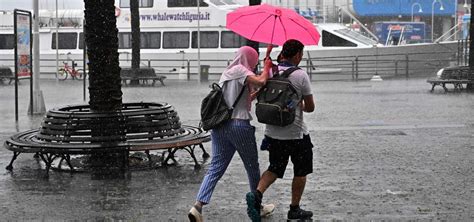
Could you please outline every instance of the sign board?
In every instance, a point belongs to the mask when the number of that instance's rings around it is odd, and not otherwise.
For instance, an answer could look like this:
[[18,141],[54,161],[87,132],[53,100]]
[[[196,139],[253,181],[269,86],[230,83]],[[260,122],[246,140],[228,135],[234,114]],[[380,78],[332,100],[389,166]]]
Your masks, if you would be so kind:
[[426,28],[424,22],[400,22],[394,21],[392,22],[375,22],[372,29],[374,33],[379,39],[379,43],[383,44],[388,43],[392,45],[398,44],[398,42],[407,44],[414,43],[420,43],[425,41],[426,35]]
[[31,13],[27,11],[15,10],[14,13],[14,17],[15,47],[15,56],[16,72],[17,76],[31,76],[32,72],[32,36]]
[[[15,120],[18,121],[18,77],[30,77],[30,107],[34,107],[33,106],[33,90],[32,69],[32,19],[31,12],[28,11],[15,9],[14,12],[14,46],[15,78]],[[31,114],[33,113],[33,109],[31,108]]]

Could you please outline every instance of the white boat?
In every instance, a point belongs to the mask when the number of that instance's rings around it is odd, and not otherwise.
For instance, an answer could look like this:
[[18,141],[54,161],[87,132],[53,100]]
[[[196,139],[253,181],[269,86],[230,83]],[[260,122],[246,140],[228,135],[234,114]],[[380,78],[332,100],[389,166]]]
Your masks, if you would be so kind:
[[[150,66],[155,68],[156,72],[165,75],[171,79],[177,79],[180,68],[184,67],[192,79],[197,79],[198,67],[198,50],[201,65],[211,65],[209,79],[217,79],[219,74],[233,57],[235,52],[240,46],[245,45],[246,40],[225,28],[226,14],[235,9],[242,6],[230,0],[204,0],[204,4],[199,7],[199,15],[197,7],[190,5],[176,5],[183,3],[195,4],[197,1],[165,1],[149,0],[140,2],[141,56],[143,66]],[[375,40],[369,38],[340,24],[319,23],[315,25],[321,36],[319,45],[305,47],[305,60],[300,66],[306,67],[313,76],[313,80],[324,79],[336,80],[354,78],[348,72],[354,73],[354,65],[350,66],[333,67],[339,57],[344,58],[359,56],[360,60],[372,61],[369,66],[374,66],[373,60],[377,59],[387,54],[396,54],[395,58],[408,63],[412,60],[423,59],[434,59],[449,60],[456,51],[456,42],[451,42],[418,44],[399,46],[383,46],[377,45]],[[61,25],[59,29],[58,40],[59,65],[63,61],[72,60],[76,61],[80,69],[83,64],[83,10],[63,10],[59,12]],[[56,73],[55,12],[40,10],[40,30],[41,78],[54,78]],[[125,0],[117,1],[116,11],[119,42],[120,63],[121,67],[129,67],[131,63],[131,44],[130,11]],[[0,66],[8,66],[13,68],[13,13],[0,13]],[[372,71],[364,72],[358,70],[359,78],[369,78],[373,75]],[[197,35],[198,29],[201,34],[201,48],[197,49]],[[382,71],[384,64],[376,64],[374,72]],[[274,59],[280,48],[276,48],[272,54]],[[413,63],[409,64],[410,68],[421,65]],[[262,43],[260,51],[264,51],[266,46]],[[405,54],[410,54],[409,61],[405,58]],[[356,64],[357,68],[362,69],[363,65]],[[442,50],[450,53],[436,53]],[[422,68],[427,64],[422,64]]]

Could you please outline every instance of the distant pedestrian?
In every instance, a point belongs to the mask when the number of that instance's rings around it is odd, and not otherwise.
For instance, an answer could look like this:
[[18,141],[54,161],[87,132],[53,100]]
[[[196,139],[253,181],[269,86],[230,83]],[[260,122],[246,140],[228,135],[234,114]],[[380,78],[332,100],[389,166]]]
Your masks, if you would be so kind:
[[[313,112],[315,107],[309,77],[307,73],[302,69],[298,69],[291,74],[288,78],[297,90],[301,100],[297,108],[295,120],[292,124],[283,127],[266,124],[264,143],[268,144],[266,148],[269,152],[269,158],[270,164],[268,168],[261,177],[256,191],[249,192],[246,196],[248,214],[252,221],[260,221],[259,212],[259,208],[262,202],[263,194],[271,184],[275,182],[277,178],[283,178],[290,157],[294,167],[294,175],[292,185],[292,195],[291,202],[288,213],[288,219],[311,219],[313,212],[300,209],[300,202],[306,182],[306,176],[313,172],[313,157],[312,148],[313,148],[307,127],[303,119],[303,112]],[[301,61],[303,56],[303,44],[296,40],[288,40],[283,46],[281,53],[281,60],[278,66],[280,72],[291,67],[297,67]]]
[[[248,178],[250,186],[250,191],[255,192],[260,178],[260,174],[256,141],[255,134],[255,127],[249,124],[252,118],[250,113],[251,99],[251,88],[263,86],[268,78],[268,74],[272,63],[270,59],[266,59],[263,71],[260,75],[256,75],[253,71],[258,63],[258,53],[252,48],[248,46],[243,46],[238,51],[232,63],[226,69],[220,77],[219,84],[222,86],[226,103],[230,106],[238,99],[240,92],[242,94],[233,111],[231,119],[220,126],[211,130],[212,150],[212,159],[208,171],[205,176],[198,192],[196,202],[189,212],[188,217],[190,221],[203,221],[202,212],[202,207],[209,203],[213,192],[218,181],[225,172],[236,151],[237,151],[243,162]],[[274,210],[274,205],[258,206],[259,216],[261,209],[264,214],[270,213]]]

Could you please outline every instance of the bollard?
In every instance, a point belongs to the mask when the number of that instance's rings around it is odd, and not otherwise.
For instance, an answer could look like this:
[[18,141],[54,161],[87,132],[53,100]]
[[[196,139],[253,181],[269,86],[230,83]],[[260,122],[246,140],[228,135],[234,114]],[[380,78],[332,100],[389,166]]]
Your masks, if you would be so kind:
[[151,66],[151,62],[149,58],[148,60],[148,66],[150,69]]
[[406,77],[408,80],[409,76],[409,58],[408,54],[405,55],[406,63]]
[[190,78],[190,60],[187,60],[187,79],[189,82]]
[[355,69],[356,81],[358,81],[358,64],[359,66],[358,62],[359,58],[358,60],[358,56],[356,56],[355,61],[356,62],[355,65]]
[[395,76],[399,75],[398,74],[398,60],[395,60]]
[[352,74],[351,72],[352,76],[352,80],[354,80],[355,68],[355,61],[353,60],[351,61],[352,69]]

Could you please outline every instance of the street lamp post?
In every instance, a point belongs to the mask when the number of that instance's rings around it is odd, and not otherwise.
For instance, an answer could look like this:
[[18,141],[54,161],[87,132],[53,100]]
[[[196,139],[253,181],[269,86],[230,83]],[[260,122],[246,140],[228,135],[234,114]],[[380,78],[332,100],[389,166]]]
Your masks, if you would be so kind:
[[441,0],[434,0],[432,3],[432,11],[431,28],[431,40],[433,43],[434,39],[434,6],[437,1],[440,5],[440,9],[438,10],[444,10],[444,8]]
[[418,13],[422,13],[423,11],[422,12],[422,8],[421,4],[420,4],[416,2],[412,4],[411,13],[411,20],[413,23],[414,19],[414,7],[417,6],[419,7]]

